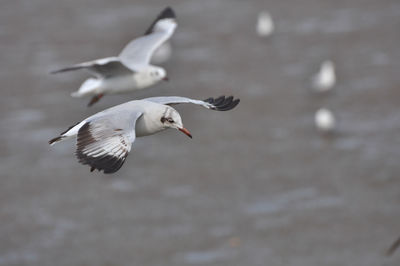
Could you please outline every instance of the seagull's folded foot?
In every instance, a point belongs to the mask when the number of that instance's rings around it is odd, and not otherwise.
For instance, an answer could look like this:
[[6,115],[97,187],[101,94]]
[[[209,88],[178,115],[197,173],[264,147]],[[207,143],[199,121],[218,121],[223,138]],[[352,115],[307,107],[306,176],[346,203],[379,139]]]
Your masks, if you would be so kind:
[[93,97],[89,103],[88,102],[88,107],[92,106],[94,104],[100,100],[104,95],[105,94],[100,94],[93,96]]

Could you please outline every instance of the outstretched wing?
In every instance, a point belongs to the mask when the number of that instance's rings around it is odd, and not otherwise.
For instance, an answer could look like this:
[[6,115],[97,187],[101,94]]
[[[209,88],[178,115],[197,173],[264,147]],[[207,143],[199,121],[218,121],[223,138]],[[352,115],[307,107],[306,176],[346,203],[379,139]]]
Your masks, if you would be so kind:
[[152,23],[149,28],[148,28],[144,34],[144,35],[148,35],[152,33],[155,29],[155,26],[160,20],[170,18],[175,19],[176,17],[176,16],[172,8],[170,7],[166,7],[157,17]]
[[132,40],[121,52],[119,56],[120,60],[126,65],[134,70],[138,71],[148,65],[153,54],[155,50],[171,37],[177,25],[174,12],[169,6],[163,10],[145,33],[145,35],[136,39]]
[[85,69],[92,73],[92,74],[98,78],[104,78],[112,76],[124,75],[133,74],[134,71],[125,66],[120,60],[119,58],[115,57],[110,57],[78,64],[50,72],[50,73],[54,74],[63,72],[76,70],[81,69]]
[[132,113],[126,112],[125,114],[115,113],[110,113],[99,116],[96,116],[86,122],[79,130],[77,136],[77,144],[76,155],[80,163],[91,166],[91,171],[98,169],[99,171],[103,170],[106,173],[113,173],[119,170],[127,157],[136,136],[135,131],[135,125],[137,120],[143,113],[136,111]]
[[161,104],[172,105],[184,103],[190,103],[194,104],[199,105],[212,110],[223,111],[227,111],[232,109],[238,105],[241,99],[236,99],[232,96],[227,97],[223,96],[216,98],[210,98],[203,100],[197,100],[184,97],[174,96],[170,97],[154,97],[143,99],[145,100]]

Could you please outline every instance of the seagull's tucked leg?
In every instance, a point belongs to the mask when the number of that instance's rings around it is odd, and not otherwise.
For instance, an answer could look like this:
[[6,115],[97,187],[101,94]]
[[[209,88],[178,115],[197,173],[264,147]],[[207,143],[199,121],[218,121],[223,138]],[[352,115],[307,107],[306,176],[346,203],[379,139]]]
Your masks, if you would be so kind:
[[92,106],[94,104],[100,100],[104,95],[105,94],[100,94],[93,96],[93,97],[89,103],[88,102],[88,107]]

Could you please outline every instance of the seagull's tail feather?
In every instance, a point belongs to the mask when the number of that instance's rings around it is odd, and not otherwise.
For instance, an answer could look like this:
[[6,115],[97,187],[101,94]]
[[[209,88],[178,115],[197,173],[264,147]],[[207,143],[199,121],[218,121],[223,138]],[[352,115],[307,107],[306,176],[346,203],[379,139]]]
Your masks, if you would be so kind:
[[51,146],[63,140],[63,137],[61,136],[57,136],[59,137],[56,137],[52,139],[48,142]]
[[78,92],[80,91],[77,91],[73,92],[69,95],[71,95],[71,97],[78,98],[83,96]]
[[71,95],[73,97],[83,97],[83,96],[96,94],[96,90],[97,90],[101,87],[102,81],[102,80],[94,78],[90,78],[83,82],[78,91],[72,92]]
[[51,71],[50,70],[50,74],[56,74],[69,71],[72,71],[84,68],[82,66],[78,64],[79,65],[75,65],[59,69]]
[[64,132],[60,133],[60,135],[48,141],[49,145],[53,145],[64,140],[74,136],[78,133],[78,131],[83,124],[83,122],[80,122],[76,124],[72,126],[71,126],[66,130]]

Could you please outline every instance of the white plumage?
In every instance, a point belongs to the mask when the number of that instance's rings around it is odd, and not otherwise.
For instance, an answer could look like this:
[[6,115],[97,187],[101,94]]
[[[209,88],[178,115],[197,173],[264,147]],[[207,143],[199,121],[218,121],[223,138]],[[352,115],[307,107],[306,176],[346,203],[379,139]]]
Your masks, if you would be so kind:
[[336,121],[336,120],[332,112],[329,110],[325,108],[320,108],[315,114],[315,121],[316,127],[320,130],[324,132],[330,132],[334,130],[335,129]]
[[318,73],[313,77],[312,82],[313,89],[318,92],[323,92],[332,89],[336,82],[336,78],[334,62],[328,60],[323,62]]
[[274,27],[275,28],[273,20],[270,14],[266,11],[262,11],[258,16],[258,19],[256,28],[257,32],[260,37],[267,37],[271,35],[274,31]]

